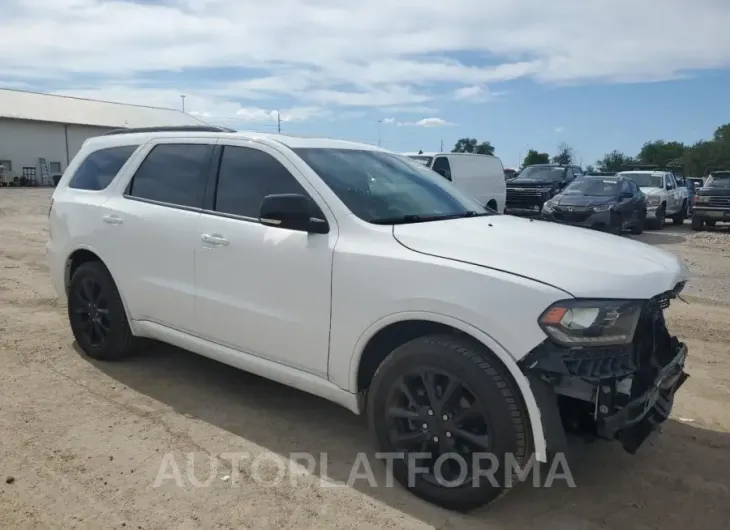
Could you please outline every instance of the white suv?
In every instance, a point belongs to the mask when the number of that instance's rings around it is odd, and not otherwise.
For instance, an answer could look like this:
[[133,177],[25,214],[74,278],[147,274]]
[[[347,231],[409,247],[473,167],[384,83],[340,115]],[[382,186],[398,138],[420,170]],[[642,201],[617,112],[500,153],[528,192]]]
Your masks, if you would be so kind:
[[673,173],[666,171],[625,171],[617,174],[631,179],[637,184],[646,197],[647,203],[647,220],[655,229],[662,229],[666,218],[671,218],[675,225],[681,225],[689,216],[691,206],[688,188],[678,185]]
[[340,141],[210,129],[125,131],[87,140],[53,192],[47,253],[54,284],[67,303],[71,329],[80,347],[94,359],[117,360],[133,352],[142,337],[163,341],[331,400],[358,414],[366,413],[380,452],[391,452],[395,479],[423,498],[451,509],[469,509],[489,502],[507,487],[506,465],[544,461],[565,448],[565,424],[586,435],[619,440],[630,453],[669,415],[675,392],[685,379],[686,346],[667,332],[662,312],[687,279],[687,270],[673,255],[639,242],[575,228],[497,214],[485,208],[437,174],[404,157],[372,146]]

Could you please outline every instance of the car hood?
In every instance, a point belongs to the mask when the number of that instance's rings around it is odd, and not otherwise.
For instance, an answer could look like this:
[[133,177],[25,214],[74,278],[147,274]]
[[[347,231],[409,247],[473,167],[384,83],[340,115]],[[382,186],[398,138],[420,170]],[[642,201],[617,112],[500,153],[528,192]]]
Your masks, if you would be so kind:
[[552,180],[545,180],[525,178],[516,177],[509,180],[508,183],[511,186],[518,187],[522,186],[527,187],[549,187],[554,185],[558,181]]
[[660,188],[650,187],[640,187],[640,190],[646,195],[657,195],[661,194],[664,190]]
[[609,204],[616,202],[614,198],[593,196],[562,194],[553,199],[559,206],[595,206]]
[[647,299],[674,288],[677,283],[688,278],[688,270],[673,254],[637,241],[591,230],[504,215],[489,216],[423,223],[394,225],[393,235],[402,245],[416,252],[490,268],[525,277],[553,286],[575,297]]

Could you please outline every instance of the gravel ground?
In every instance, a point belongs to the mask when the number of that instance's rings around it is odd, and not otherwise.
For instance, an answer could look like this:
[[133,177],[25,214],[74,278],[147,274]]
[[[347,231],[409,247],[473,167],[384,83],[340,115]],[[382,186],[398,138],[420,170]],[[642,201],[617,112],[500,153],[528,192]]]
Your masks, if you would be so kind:
[[[549,489],[523,484],[489,508],[467,515],[453,514],[423,503],[401,489],[384,487],[380,465],[375,468],[381,487],[371,487],[365,479],[343,487],[358,453],[371,451],[370,437],[362,419],[328,402],[169,347],[154,347],[138,358],[119,363],[95,363],[75,351],[64,312],[55,299],[44,262],[45,222],[50,190],[1,190],[0,195],[0,420],[0,526],[6,528],[282,529],[286,528],[527,529],[538,523],[542,529],[657,528],[726,528],[730,513],[730,358],[727,353],[730,340],[730,234],[726,230],[695,234],[686,225],[643,234],[640,239],[669,249],[686,259],[695,277],[686,292],[689,304],[675,303],[669,311],[670,326],[690,345],[689,379],[679,395],[674,414],[661,435],[632,457],[613,444],[574,443],[571,467],[577,488],[570,488],[560,479]],[[326,467],[317,464],[313,473],[297,475],[286,472],[284,481],[274,486],[278,462],[287,462],[291,452],[327,453]],[[183,479],[180,487],[170,479],[154,487],[164,462],[178,464]],[[252,457],[232,467],[224,453],[245,453]],[[195,478],[212,483],[195,487],[184,457],[190,454]]]

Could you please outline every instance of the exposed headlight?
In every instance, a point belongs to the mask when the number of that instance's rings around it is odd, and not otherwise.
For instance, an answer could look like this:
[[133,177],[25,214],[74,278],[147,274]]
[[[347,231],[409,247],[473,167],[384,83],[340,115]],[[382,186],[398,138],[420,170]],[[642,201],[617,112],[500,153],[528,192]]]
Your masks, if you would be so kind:
[[567,347],[620,345],[627,344],[632,341],[643,306],[642,301],[630,300],[598,300],[573,299],[557,302],[549,307],[540,317],[538,321],[543,330],[556,342]]
[[598,212],[607,211],[611,209],[613,205],[611,204],[604,204],[606,205],[602,205],[594,206],[593,209],[594,212]]
[[547,200],[543,205],[543,211],[549,212],[553,210],[555,206],[555,203],[551,200]]
[[651,206],[657,206],[661,203],[661,198],[658,196],[647,196],[647,204]]

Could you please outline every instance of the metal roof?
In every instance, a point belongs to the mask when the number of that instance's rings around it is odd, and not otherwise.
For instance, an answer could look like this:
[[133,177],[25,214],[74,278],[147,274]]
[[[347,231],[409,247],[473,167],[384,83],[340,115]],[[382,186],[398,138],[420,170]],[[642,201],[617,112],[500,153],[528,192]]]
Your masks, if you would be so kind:
[[0,88],[0,118],[6,118],[114,128],[133,127],[204,125],[204,122],[179,110],[138,105],[134,105],[39,93]]

